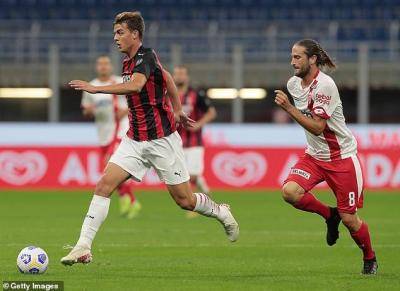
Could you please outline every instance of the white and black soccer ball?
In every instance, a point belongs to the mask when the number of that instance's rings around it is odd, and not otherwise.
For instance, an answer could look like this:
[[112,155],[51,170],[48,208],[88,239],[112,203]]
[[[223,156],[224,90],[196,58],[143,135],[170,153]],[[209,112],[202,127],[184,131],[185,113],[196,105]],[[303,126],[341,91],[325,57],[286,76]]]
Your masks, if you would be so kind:
[[49,260],[47,253],[42,249],[38,247],[32,246],[28,246],[21,250],[17,258],[17,266],[18,270],[22,273],[29,274],[41,274],[45,272],[48,266]]

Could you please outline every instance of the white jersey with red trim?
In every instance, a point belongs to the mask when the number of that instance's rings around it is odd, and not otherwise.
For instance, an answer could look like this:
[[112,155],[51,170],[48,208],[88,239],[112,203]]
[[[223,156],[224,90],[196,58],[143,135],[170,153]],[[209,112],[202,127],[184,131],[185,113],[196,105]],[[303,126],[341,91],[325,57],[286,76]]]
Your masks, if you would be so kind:
[[[92,94],[84,92],[82,97],[81,106],[84,107],[94,106],[94,116],[98,134],[99,142],[102,147],[113,142],[117,138],[122,138],[126,133],[129,127],[129,123],[128,116],[125,116],[118,122],[116,113],[118,109],[124,109],[128,107],[125,96],[119,96],[111,94]],[[89,83],[96,86],[102,86],[120,83],[123,83],[122,77],[116,76],[112,76],[110,81],[102,82],[96,78]]]
[[302,79],[296,76],[291,77],[287,84],[287,88],[294,100],[295,106],[304,114],[308,116],[312,113],[327,120],[326,127],[323,132],[317,136],[305,130],[308,145],[306,152],[318,160],[327,161],[343,159],[351,156],[357,154],[357,143],[355,138],[351,132],[346,126],[341,99],[336,85],[332,78],[324,73],[319,71],[312,83],[304,89],[301,84]]

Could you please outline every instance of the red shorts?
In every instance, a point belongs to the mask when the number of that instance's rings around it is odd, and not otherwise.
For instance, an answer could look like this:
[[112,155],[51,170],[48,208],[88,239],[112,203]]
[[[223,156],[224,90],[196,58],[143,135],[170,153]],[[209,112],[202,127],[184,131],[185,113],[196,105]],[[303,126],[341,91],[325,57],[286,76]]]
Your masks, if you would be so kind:
[[356,212],[358,208],[362,208],[363,204],[363,176],[361,167],[357,156],[353,156],[345,159],[327,162],[317,160],[306,153],[291,169],[288,178],[283,182],[293,181],[300,185],[307,193],[309,191],[321,182],[326,181],[329,186],[333,191],[336,197],[338,211],[352,214]]
[[114,139],[110,144],[103,146],[100,147],[101,151],[101,157],[105,167],[109,159],[119,145],[121,141],[121,139],[117,138],[119,139]]

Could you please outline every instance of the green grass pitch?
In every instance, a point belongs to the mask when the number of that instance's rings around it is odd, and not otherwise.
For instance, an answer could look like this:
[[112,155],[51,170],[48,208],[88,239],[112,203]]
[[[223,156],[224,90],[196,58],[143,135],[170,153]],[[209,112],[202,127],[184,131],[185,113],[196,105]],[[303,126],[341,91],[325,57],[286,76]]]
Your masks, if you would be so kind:
[[[187,219],[184,212],[179,209],[165,191],[139,192],[138,196],[143,206],[140,216],[132,221],[119,217],[117,195],[113,199],[108,217],[99,232],[93,246],[94,261],[88,265],[61,266],[59,259],[68,252],[62,249],[63,245],[75,243],[91,197],[89,192],[44,191],[36,192],[0,191],[0,280],[64,280],[65,290],[265,290],[400,290],[400,219],[399,215],[400,195],[384,192],[366,192],[365,207],[359,214],[368,222],[379,261],[379,275],[372,277],[361,276],[361,252],[354,244],[344,226],[340,226],[340,239],[334,247],[328,247],[325,242],[325,223],[318,215],[301,212],[284,203],[278,192],[241,190],[233,192],[215,192],[215,200],[230,203],[241,228],[241,235],[238,242],[230,243],[223,232],[221,225],[212,219],[200,217]],[[50,259],[49,269],[42,275],[20,275],[16,267],[16,256],[21,249],[29,245],[37,245],[46,250]],[[321,192],[316,196],[330,203],[334,201],[331,194]]]

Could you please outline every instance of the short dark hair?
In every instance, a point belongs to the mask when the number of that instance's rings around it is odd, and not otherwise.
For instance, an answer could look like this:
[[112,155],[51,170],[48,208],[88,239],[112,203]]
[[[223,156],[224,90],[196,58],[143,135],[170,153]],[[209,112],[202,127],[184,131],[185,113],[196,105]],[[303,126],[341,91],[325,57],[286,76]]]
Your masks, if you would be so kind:
[[295,45],[301,46],[306,49],[305,52],[306,54],[310,59],[314,54],[317,58],[317,62],[316,62],[318,67],[325,67],[325,66],[329,68],[334,69],[336,68],[336,64],[334,62],[318,42],[312,39],[305,39],[298,41]]
[[118,24],[126,23],[129,30],[132,31],[137,30],[139,34],[139,37],[142,41],[145,28],[144,19],[139,11],[133,11],[131,12],[122,12],[116,15],[113,25],[114,27],[117,23]]

